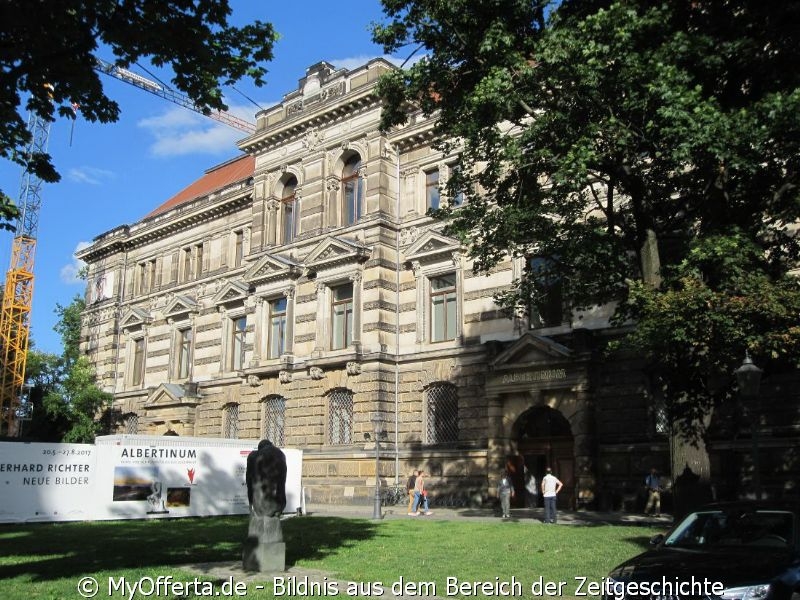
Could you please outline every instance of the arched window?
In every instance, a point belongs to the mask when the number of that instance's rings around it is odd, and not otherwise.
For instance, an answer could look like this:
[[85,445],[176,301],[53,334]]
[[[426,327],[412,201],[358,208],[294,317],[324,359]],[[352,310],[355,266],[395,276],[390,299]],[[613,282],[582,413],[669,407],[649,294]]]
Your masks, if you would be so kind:
[[283,189],[281,201],[282,217],[282,242],[285,244],[294,240],[299,231],[299,203],[296,196],[297,179],[293,176],[286,181]]
[[330,394],[329,413],[329,443],[332,445],[343,445],[352,443],[353,418],[353,394],[348,390],[344,389],[335,390]]
[[363,216],[364,192],[363,180],[360,175],[360,171],[362,166],[360,155],[355,154],[348,159],[343,168],[342,177],[343,208],[342,212],[344,221],[343,225],[350,225],[355,223]]
[[286,399],[281,396],[269,396],[264,401],[263,426],[263,438],[271,441],[275,446],[282,447],[285,445],[285,415]]
[[458,421],[458,397],[456,388],[450,383],[437,383],[430,386],[426,393],[426,441],[430,444],[437,444],[458,441],[459,430]]
[[228,439],[238,439],[239,435],[239,405],[234,402],[223,407],[222,437]]

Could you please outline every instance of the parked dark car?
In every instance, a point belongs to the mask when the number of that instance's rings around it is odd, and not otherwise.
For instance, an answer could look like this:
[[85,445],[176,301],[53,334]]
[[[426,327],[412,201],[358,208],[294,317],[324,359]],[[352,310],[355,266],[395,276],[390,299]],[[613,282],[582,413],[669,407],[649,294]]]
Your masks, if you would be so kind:
[[781,600],[800,600],[800,504],[775,504],[740,502],[708,505],[686,516],[665,535],[658,534],[651,541],[653,548],[623,563],[612,570],[604,584],[603,596],[608,600],[617,600],[638,598],[650,600],[695,600],[705,598],[729,600]]

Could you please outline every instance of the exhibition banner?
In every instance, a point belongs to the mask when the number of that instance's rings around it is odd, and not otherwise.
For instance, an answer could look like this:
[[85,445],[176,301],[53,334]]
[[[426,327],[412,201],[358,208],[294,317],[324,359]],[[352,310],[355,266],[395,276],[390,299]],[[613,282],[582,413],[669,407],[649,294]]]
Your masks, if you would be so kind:
[[[0,522],[119,519],[248,514],[249,508],[245,478],[247,456],[257,448],[258,440],[219,440],[215,439],[120,435],[98,437],[95,445],[0,442],[0,479],[4,500],[0,508]],[[302,450],[282,449],[287,461],[286,512],[295,512],[302,504],[301,476]]]

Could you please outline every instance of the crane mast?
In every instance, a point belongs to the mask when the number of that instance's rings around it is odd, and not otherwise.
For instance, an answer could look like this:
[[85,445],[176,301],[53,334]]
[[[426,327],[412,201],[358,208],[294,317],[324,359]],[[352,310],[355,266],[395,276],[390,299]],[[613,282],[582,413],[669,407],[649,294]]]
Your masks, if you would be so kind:
[[[0,404],[6,435],[12,436],[17,434],[17,413],[21,404],[29,339],[34,278],[33,269],[40,210],[42,179],[27,169],[23,173],[19,197],[20,214],[16,224],[15,236],[12,243],[10,266],[6,276],[0,314],[0,350],[3,362],[0,374]],[[46,152],[49,138],[50,123],[31,111],[27,122],[31,137],[26,156]]]

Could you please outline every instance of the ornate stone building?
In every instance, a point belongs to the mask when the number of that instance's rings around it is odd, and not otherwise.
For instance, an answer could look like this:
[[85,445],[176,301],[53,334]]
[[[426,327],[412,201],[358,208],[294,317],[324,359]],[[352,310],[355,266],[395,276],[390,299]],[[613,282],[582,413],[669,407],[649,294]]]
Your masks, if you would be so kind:
[[487,276],[474,275],[459,243],[441,234],[441,226],[424,214],[447,200],[442,191],[457,158],[432,149],[432,123],[420,116],[386,136],[378,130],[380,106],[374,87],[380,75],[393,66],[379,58],[350,72],[323,62],[313,66],[280,104],[257,114],[257,131],[237,144],[243,155],[217,167],[135,224],[121,226],[97,237],[79,256],[90,267],[81,344],[96,368],[101,387],[113,393],[120,433],[270,439],[278,445],[304,449],[303,481],[312,501],[339,503],[366,501],[375,493],[374,445],[365,439],[376,418],[388,435],[381,446],[380,476],[385,484],[403,484],[411,468],[425,468],[433,494],[474,498],[490,496],[501,469],[512,468],[520,484],[524,464],[539,477],[549,464],[566,484],[563,505],[620,503],[654,464],[668,472],[668,441],[642,374],[625,361],[605,361],[596,349],[610,333],[607,309],[564,315],[556,297],[529,320],[504,316],[491,298],[520,275],[524,263],[509,259]]

